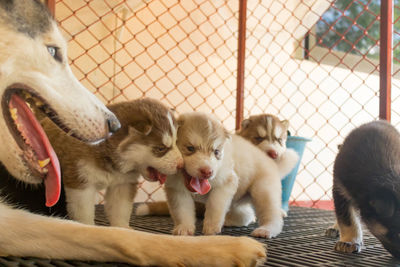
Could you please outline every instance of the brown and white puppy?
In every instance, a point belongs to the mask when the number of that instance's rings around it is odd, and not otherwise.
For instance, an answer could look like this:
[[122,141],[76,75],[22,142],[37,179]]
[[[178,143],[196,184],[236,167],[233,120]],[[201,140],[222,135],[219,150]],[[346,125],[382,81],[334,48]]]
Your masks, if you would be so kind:
[[250,141],[257,146],[271,158],[275,160],[283,174],[282,178],[288,174],[295,166],[299,159],[298,153],[291,149],[287,149],[286,145],[287,135],[289,124],[288,120],[279,120],[279,118],[270,114],[251,115],[248,119],[242,120],[241,129],[237,134]]
[[60,160],[66,197],[68,214],[71,219],[88,224],[94,224],[94,208],[96,195],[99,190],[106,189],[105,200],[105,211],[112,226],[129,227],[129,221],[133,200],[137,190],[137,184],[141,174],[147,181],[158,181],[162,184],[165,182],[167,175],[175,174],[178,168],[183,168],[183,160],[180,152],[176,145],[176,121],[171,111],[160,102],[152,99],[141,99],[107,106],[118,118],[121,124],[121,129],[104,142],[94,146],[89,145],[70,137],[49,121],[43,125]]
[[181,235],[193,235],[195,230],[195,201],[205,203],[205,211],[203,229],[203,234],[210,235],[219,233],[225,221],[225,225],[238,226],[249,225],[254,219],[254,214],[249,204],[253,204],[258,221],[259,227],[252,232],[252,236],[268,238],[276,236],[281,232],[283,224],[281,213],[281,189],[280,178],[282,174],[273,160],[251,143],[238,135],[232,135],[227,132],[220,122],[206,114],[193,112],[181,115],[178,120],[179,127],[177,144],[182,153],[185,167],[181,172],[168,177],[165,187],[170,213],[175,223],[174,234]]

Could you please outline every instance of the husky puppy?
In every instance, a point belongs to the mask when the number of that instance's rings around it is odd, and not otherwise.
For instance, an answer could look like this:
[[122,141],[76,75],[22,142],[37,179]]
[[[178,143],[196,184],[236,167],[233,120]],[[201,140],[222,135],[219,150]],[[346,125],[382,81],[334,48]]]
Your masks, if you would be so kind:
[[178,120],[179,127],[178,132],[178,146],[182,153],[184,160],[184,169],[176,175],[169,176],[165,186],[169,209],[175,224],[173,233],[177,235],[193,235],[195,230],[195,201],[205,203],[205,208],[203,232],[206,236],[220,233],[223,224],[233,226],[244,226],[254,221],[254,214],[249,204],[252,203],[260,226],[252,232],[252,236],[268,238],[275,237],[281,232],[283,224],[281,213],[281,191],[280,178],[282,174],[276,164],[260,150],[248,141],[237,135],[232,135],[227,132],[220,122],[205,114],[193,112],[181,115]]
[[340,234],[340,239],[335,246],[335,250],[343,252],[357,252],[361,251],[363,239],[361,225],[362,220],[373,235],[378,238],[386,249],[396,257],[400,257],[400,133],[386,121],[375,121],[363,125],[352,131],[346,138],[335,160],[333,174],[333,194],[337,224]]
[[88,224],[94,224],[94,214],[95,196],[99,190],[106,189],[105,200],[105,211],[112,226],[129,227],[129,221],[133,200],[137,190],[137,184],[141,174],[148,181],[158,181],[163,185],[168,175],[175,174],[178,168],[183,168],[183,160],[180,152],[176,145],[176,121],[171,111],[160,102],[152,99],[143,99],[109,105],[108,107],[117,117],[121,124],[121,129],[105,141],[97,145],[92,146],[79,141],[67,135],[52,123],[44,123],[44,128],[47,133],[60,160],[66,197],[68,214],[71,219]]
[[299,159],[299,156],[294,150],[286,148],[287,135],[289,124],[288,120],[279,120],[279,118],[270,114],[262,114],[258,115],[254,115],[242,121],[241,128],[237,134],[248,140],[257,146],[278,164],[283,174],[282,179],[294,168]]

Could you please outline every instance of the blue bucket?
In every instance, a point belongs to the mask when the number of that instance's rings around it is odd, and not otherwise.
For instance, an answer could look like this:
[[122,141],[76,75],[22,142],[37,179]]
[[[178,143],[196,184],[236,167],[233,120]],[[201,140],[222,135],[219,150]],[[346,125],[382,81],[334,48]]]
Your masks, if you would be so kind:
[[289,209],[289,200],[291,193],[300,164],[306,145],[307,142],[311,141],[311,139],[298,136],[288,136],[286,143],[287,148],[290,148],[296,151],[299,156],[299,159],[296,165],[293,169],[282,181],[282,209],[283,209],[287,212]]

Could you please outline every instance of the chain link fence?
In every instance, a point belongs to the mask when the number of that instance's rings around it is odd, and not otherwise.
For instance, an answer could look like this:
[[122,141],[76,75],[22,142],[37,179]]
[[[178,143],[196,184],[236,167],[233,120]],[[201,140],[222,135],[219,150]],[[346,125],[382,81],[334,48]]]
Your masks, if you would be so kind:
[[[276,1],[256,0],[247,2],[245,69],[244,116],[261,113],[271,113],[289,121],[291,134],[312,138],[306,149],[292,195],[293,203],[313,205],[322,200],[331,201],[332,168],[337,148],[349,131],[362,123],[378,118],[379,112],[379,26],[380,0],[354,0]],[[109,103],[144,97],[152,97],[160,100],[180,113],[195,110],[214,113],[230,131],[235,130],[239,0],[187,0],[183,1],[163,0],[57,0],[55,7],[55,16],[69,43],[69,58],[74,73],[82,83],[105,103]],[[164,199],[160,186],[153,183],[142,182],[137,201],[150,201]],[[395,79],[399,75],[395,66],[393,76],[393,123],[400,124],[400,114],[395,107],[400,105],[399,82]],[[394,52],[398,54],[400,31],[395,26],[394,37]],[[399,5],[395,0],[395,25],[398,25]],[[400,57],[395,58],[394,63],[400,62]]]

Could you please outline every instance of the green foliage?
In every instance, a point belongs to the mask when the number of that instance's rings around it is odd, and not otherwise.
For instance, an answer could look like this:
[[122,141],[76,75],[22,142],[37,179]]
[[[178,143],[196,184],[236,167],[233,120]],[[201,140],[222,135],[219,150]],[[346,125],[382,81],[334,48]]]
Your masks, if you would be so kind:
[[[316,30],[317,38],[317,44],[320,46],[330,48],[335,50],[370,57],[368,58],[379,59],[379,50],[380,24],[378,17],[380,14],[380,4],[381,0],[336,0],[333,6],[322,15],[322,19],[317,24]],[[394,32],[393,37],[394,57],[400,59],[400,47],[395,46],[400,43],[400,0],[394,0]]]

